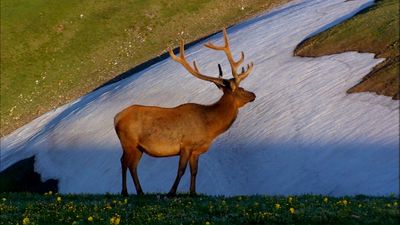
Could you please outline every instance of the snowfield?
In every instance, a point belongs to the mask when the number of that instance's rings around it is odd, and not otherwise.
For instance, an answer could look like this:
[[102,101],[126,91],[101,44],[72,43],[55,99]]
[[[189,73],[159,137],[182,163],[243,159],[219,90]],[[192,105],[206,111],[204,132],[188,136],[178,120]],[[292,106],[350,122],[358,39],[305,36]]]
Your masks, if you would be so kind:
[[[200,158],[197,185],[197,192],[214,195],[245,195],[258,194],[293,195],[309,193],[338,196],[359,194],[378,195],[399,194],[399,102],[386,97],[367,93],[346,95],[346,90],[359,82],[381,59],[375,59],[373,54],[361,54],[352,52],[315,58],[293,57],[293,51],[297,44],[310,35],[334,25],[373,3],[369,0],[302,0],[295,1],[228,29],[232,50],[237,58],[242,49],[245,53],[245,63],[254,62],[254,71],[241,85],[257,95],[256,100],[242,108],[233,126],[216,140],[208,152]],[[171,107],[188,102],[210,104],[219,99],[222,93],[212,84],[195,78],[187,73],[182,66],[168,58],[124,80],[104,87],[44,115],[1,140],[1,171],[19,160],[36,155],[35,170],[42,175],[42,179],[58,179],[60,193],[117,193],[121,191],[120,159],[122,151],[113,126],[113,115],[130,105],[137,104]],[[145,155],[140,162],[138,170],[144,192],[167,192],[173,183],[177,171],[178,157],[166,158],[153,158]],[[189,61],[196,59],[201,72],[208,74],[217,74],[217,62],[223,62],[224,74],[230,74],[224,54],[206,48],[201,45],[210,40],[217,44],[222,44],[222,34],[220,33],[186,50]],[[190,172],[186,171],[177,191],[188,192]],[[128,192],[135,193],[132,181],[128,175]]]

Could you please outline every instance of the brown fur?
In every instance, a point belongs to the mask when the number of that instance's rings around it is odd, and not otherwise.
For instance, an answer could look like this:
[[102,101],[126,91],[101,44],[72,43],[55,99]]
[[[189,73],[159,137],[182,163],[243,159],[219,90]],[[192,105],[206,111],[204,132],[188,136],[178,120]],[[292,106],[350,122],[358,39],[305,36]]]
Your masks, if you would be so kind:
[[[222,97],[215,103],[211,105],[203,105],[191,103],[180,105],[174,108],[162,108],[154,106],[148,106],[134,105],[127,108],[116,115],[114,121],[116,132],[120,140],[123,150],[123,154],[121,159],[122,171],[122,194],[127,196],[126,177],[126,172],[129,167],[133,180],[138,195],[143,193],[137,174],[137,166],[143,153],[147,154],[154,157],[180,156],[177,176],[175,181],[169,192],[169,195],[175,195],[178,185],[188,163],[190,164],[191,177],[190,188],[190,194],[196,194],[195,185],[199,156],[207,151],[215,138],[222,133],[228,130],[237,117],[239,108],[243,106],[247,103],[255,100],[255,94],[239,87],[240,80],[245,78],[251,71],[244,71],[240,74],[235,74],[235,78],[229,80],[225,80],[221,78],[213,78],[209,81],[214,82],[223,92]],[[197,77],[208,80],[209,78],[199,73],[197,67],[191,72],[198,72]],[[184,53],[181,45],[181,56],[184,60]],[[223,35],[227,36],[225,30]]]

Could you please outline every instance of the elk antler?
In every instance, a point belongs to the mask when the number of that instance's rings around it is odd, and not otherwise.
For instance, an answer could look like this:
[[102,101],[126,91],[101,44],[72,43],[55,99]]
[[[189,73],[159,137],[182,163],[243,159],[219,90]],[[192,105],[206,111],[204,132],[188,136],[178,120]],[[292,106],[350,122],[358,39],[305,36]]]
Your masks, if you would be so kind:
[[237,70],[239,66],[243,63],[244,59],[244,54],[242,50],[240,60],[236,61],[234,60],[231,52],[229,43],[226,30],[224,27],[223,31],[224,37],[224,46],[216,46],[210,42],[204,45],[207,47],[211,49],[224,51],[227,57],[231,67],[232,74],[234,78],[237,85],[250,74],[253,68],[253,63],[248,64],[246,71],[242,66],[242,71],[239,75],[237,71]]
[[180,46],[180,56],[178,57],[174,54],[171,48],[167,49],[169,53],[169,54],[174,61],[178,62],[190,73],[196,77],[200,79],[212,82],[218,85],[220,85],[225,86],[223,82],[222,75],[222,71],[220,68],[220,74],[219,78],[212,77],[205,75],[201,74],[194,60],[193,63],[194,68],[188,63],[185,57],[184,47],[184,43],[181,39]]

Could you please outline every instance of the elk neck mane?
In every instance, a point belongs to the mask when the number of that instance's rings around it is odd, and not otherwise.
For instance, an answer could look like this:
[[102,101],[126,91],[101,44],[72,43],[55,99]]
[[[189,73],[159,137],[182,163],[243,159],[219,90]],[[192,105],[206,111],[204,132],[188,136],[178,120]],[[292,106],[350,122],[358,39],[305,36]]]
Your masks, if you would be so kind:
[[212,104],[205,107],[206,111],[204,114],[206,120],[210,127],[213,127],[217,135],[222,133],[231,127],[231,126],[237,117],[238,111],[238,107],[232,94],[225,92],[220,99],[216,102]]

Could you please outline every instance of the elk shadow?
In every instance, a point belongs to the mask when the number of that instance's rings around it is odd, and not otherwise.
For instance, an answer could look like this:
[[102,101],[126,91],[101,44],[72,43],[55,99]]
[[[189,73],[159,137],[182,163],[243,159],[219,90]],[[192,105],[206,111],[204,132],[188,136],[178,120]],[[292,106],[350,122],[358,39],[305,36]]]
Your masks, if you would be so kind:
[[41,175],[34,171],[34,164],[35,158],[33,155],[32,157],[25,159],[19,161],[9,167],[0,173],[0,193],[7,192],[29,192],[38,193],[42,194],[46,192],[51,191],[55,193],[58,192],[58,180],[54,179],[50,179],[43,182],[41,180]]

